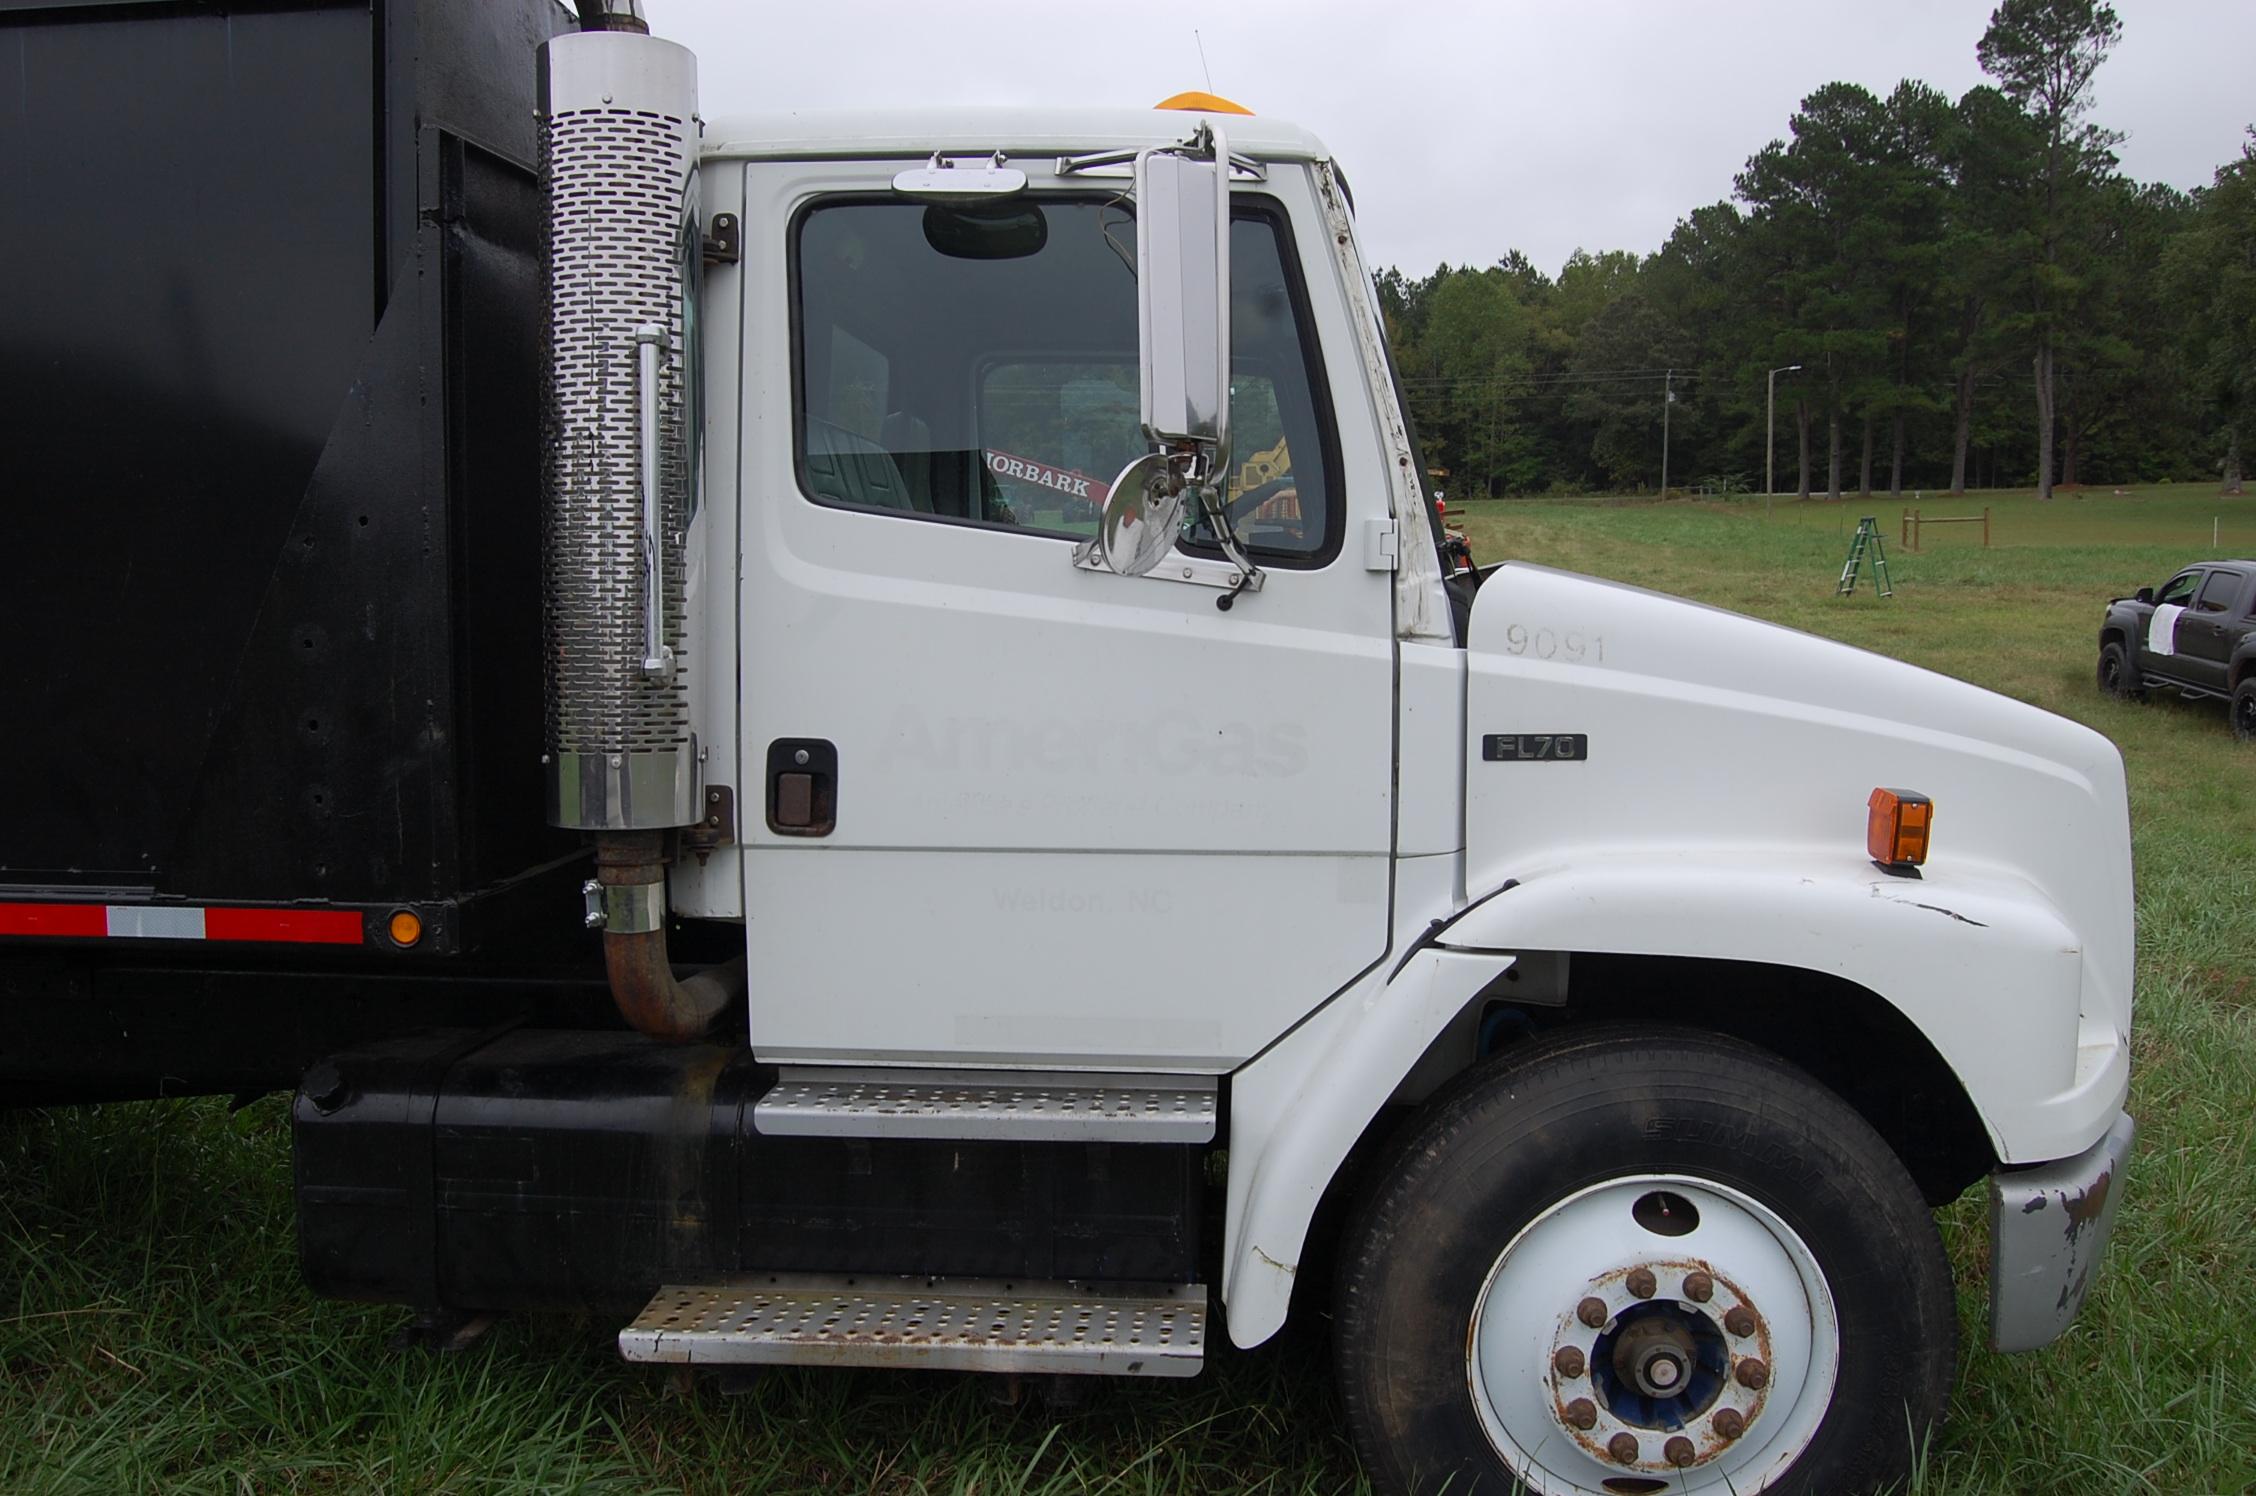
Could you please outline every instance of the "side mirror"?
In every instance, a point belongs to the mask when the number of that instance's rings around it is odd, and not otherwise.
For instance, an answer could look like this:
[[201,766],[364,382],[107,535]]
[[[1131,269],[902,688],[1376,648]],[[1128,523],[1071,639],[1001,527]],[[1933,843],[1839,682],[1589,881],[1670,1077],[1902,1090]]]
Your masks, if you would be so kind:
[[2138,603],[2150,605],[2154,603],[2154,593],[2152,587],[2140,587],[2135,596]]
[[[1226,465],[1229,430],[1230,312],[1229,229],[1229,157],[1220,133],[1204,125],[1190,146],[1140,152],[1134,166],[1137,237],[1141,418],[1146,437],[1163,450],[1193,444],[1209,449],[1209,472]],[[1185,154],[1203,144],[1206,156]]]
[[1229,196],[1231,161],[1223,133],[1203,120],[1190,139],[1178,145],[1142,150],[1134,157],[1141,425],[1152,450],[1132,461],[1114,482],[1096,540],[1076,552],[1076,565],[1095,563],[1122,575],[1145,575],[1174,549],[1187,505],[1196,500],[1236,565],[1244,586],[1253,586],[1253,569],[1238,547],[1220,498],[1229,460],[1230,315]]

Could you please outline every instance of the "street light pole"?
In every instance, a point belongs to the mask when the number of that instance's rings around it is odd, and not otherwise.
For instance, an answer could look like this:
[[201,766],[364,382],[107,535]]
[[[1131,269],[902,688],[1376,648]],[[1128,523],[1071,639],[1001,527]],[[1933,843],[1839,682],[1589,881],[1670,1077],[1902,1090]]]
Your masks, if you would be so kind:
[[1771,369],[1766,382],[1766,513],[1768,513],[1775,493],[1774,469],[1775,381],[1777,373],[1799,371],[1803,366],[1797,364]]
[[1665,502],[1668,490],[1669,423],[1670,407],[1673,403],[1673,368],[1666,372],[1664,390],[1664,422],[1660,498]]

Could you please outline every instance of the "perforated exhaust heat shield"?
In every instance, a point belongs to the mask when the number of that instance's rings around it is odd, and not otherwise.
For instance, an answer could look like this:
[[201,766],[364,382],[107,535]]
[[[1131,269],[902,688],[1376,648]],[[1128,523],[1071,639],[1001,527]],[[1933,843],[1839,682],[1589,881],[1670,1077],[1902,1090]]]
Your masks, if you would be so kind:
[[695,60],[684,47],[647,36],[611,31],[561,35],[541,48],[541,165],[546,233],[545,580],[549,810],[553,825],[592,830],[655,830],[696,821],[697,768],[691,732],[682,551],[696,496],[685,335],[690,331],[699,261]]

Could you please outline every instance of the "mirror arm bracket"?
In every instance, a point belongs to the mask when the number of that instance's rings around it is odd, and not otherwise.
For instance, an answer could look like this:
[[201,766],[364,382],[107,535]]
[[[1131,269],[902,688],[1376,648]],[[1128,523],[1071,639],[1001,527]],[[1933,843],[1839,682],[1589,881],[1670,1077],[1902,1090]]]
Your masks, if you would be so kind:
[[[1229,561],[1177,553],[1169,555],[1150,571],[1142,574],[1142,579],[1164,581],[1219,590],[1229,595],[1262,591],[1267,575],[1259,570],[1245,571]],[[1075,569],[1119,576],[1104,560],[1097,541],[1082,541],[1074,548],[1072,560]]]
[[[1095,153],[1076,157],[1058,157],[1054,173],[1061,177],[1077,175],[1130,175],[1135,160],[1144,147]],[[1229,156],[1233,178],[1261,182],[1267,181],[1267,165],[1260,160],[1233,152]]]

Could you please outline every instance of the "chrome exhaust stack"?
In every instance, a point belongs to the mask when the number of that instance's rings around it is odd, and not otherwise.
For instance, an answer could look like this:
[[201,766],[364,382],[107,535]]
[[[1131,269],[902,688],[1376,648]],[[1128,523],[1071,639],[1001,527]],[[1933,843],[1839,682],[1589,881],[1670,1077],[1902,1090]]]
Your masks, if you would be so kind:
[[700,254],[695,57],[684,47],[648,36],[638,0],[578,0],[584,30],[550,39],[541,49],[541,165],[545,239],[544,562],[547,786],[550,823],[597,833],[600,877],[590,883],[589,923],[603,929],[618,1003],[638,1029],[683,1039],[702,1033],[730,997],[709,982],[675,983],[665,958],[664,833],[699,820],[699,766],[691,724],[684,598],[684,545],[694,499],[685,332]]

